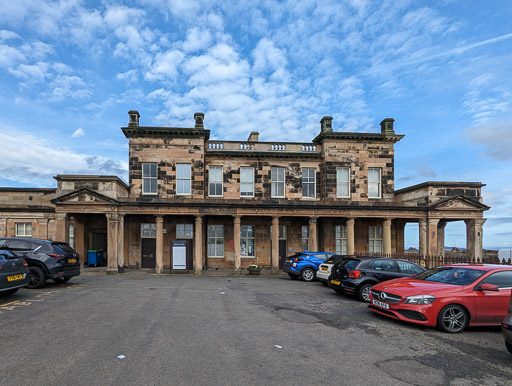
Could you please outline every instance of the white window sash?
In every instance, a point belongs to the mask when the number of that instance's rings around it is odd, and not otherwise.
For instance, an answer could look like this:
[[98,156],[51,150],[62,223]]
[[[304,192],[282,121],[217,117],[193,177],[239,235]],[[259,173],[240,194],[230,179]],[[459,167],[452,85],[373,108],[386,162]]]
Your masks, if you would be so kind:
[[[209,171],[209,196],[219,197],[223,197],[223,170],[222,166],[210,166]],[[213,190],[212,188],[213,185]]]
[[240,197],[254,197],[254,168],[250,167],[240,167]]
[[346,167],[341,167],[343,168],[337,168],[337,197],[344,198],[350,197],[350,168]]
[[303,186],[302,192],[303,198],[316,198],[316,170],[312,168],[304,168],[302,171],[302,188]]
[[278,198],[285,198],[285,169],[280,167],[271,169],[271,197]]
[[369,168],[368,171],[368,197],[371,198],[380,198],[381,196],[381,169],[379,168]]
[[156,195],[158,189],[157,185],[158,167],[156,163],[142,163],[142,193],[145,195]]
[[191,164],[176,164],[176,179],[177,183],[176,194],[179,195],[191,195]]

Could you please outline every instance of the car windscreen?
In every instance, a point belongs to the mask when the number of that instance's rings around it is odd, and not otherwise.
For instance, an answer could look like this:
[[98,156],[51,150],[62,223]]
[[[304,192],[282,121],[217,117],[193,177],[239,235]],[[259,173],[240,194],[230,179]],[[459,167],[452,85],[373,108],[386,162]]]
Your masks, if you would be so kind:
[[74,252],[74,251],[68,244],[64,243],[52,243],[52,247],[58,251],[61,252]]
[[425,281],[434,282],[464,286],[472,283],[483,275],[486,271],[456,267],[437,267],[418,274],[414,276],[414,279],[424,280]]

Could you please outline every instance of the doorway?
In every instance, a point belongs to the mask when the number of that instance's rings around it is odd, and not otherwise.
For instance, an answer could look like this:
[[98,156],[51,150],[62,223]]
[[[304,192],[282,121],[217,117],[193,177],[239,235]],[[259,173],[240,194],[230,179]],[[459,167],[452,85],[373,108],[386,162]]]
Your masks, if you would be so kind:
[[156,268],[156,238],[141,238],[141,268]]

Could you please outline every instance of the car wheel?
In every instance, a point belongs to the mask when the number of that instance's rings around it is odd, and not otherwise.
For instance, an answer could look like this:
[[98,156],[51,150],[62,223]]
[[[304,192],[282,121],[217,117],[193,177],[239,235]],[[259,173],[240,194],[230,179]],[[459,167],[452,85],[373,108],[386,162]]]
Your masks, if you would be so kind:
[[0,297],[3,296],[7,296],[11,295],[15,293],[20,289],[18,288],[9,290],[1,292],[0,293]]
[[314,270],[313,269],[308,267],[309,268],[304,268],[301,272],[301,278],[303,281],[310,282],[314,280],[316,275]]
[[299,278],[297,277],[299,276],[289,273],[288,274],[290,278],[295,280]]
[[512,354],[512,344],[511,344],[507,342],[505,342],[506,347],[510,354]]
[[67,282],[72,278],[70,277],[61,277],[57,278],[54,278],[53,281],[58,284],[63,284]]
[[30,283],[27,288],[35,289],[43,287],[46,281],[44,273],[42,269],[36,266],[33,266],[29,267],[29,272],[31,279],[30,278]]
[[466,311],[461,306],[454,304],[450,304],[452,305],[445,306],[440,312],[437,319],[437,324],[440,329],[445,332],[452,333],[458,333],[463,331],[466,327],[468,323],[468,315]]
[[369,284],[364,284],[359,288],[358,293],[358,297],[361,301],[369,303],[370,301],[370,295],[373,285]]

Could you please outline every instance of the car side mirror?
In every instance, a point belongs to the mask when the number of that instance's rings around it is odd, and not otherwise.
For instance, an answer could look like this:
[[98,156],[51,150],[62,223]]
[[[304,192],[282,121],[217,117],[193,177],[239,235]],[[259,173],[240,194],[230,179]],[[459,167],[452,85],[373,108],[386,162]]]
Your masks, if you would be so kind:
[[491,284],[487,283],[483,283],[482,285],[481,283],[479,290],[482,291],[499,291],[499,287],[496,285]]

